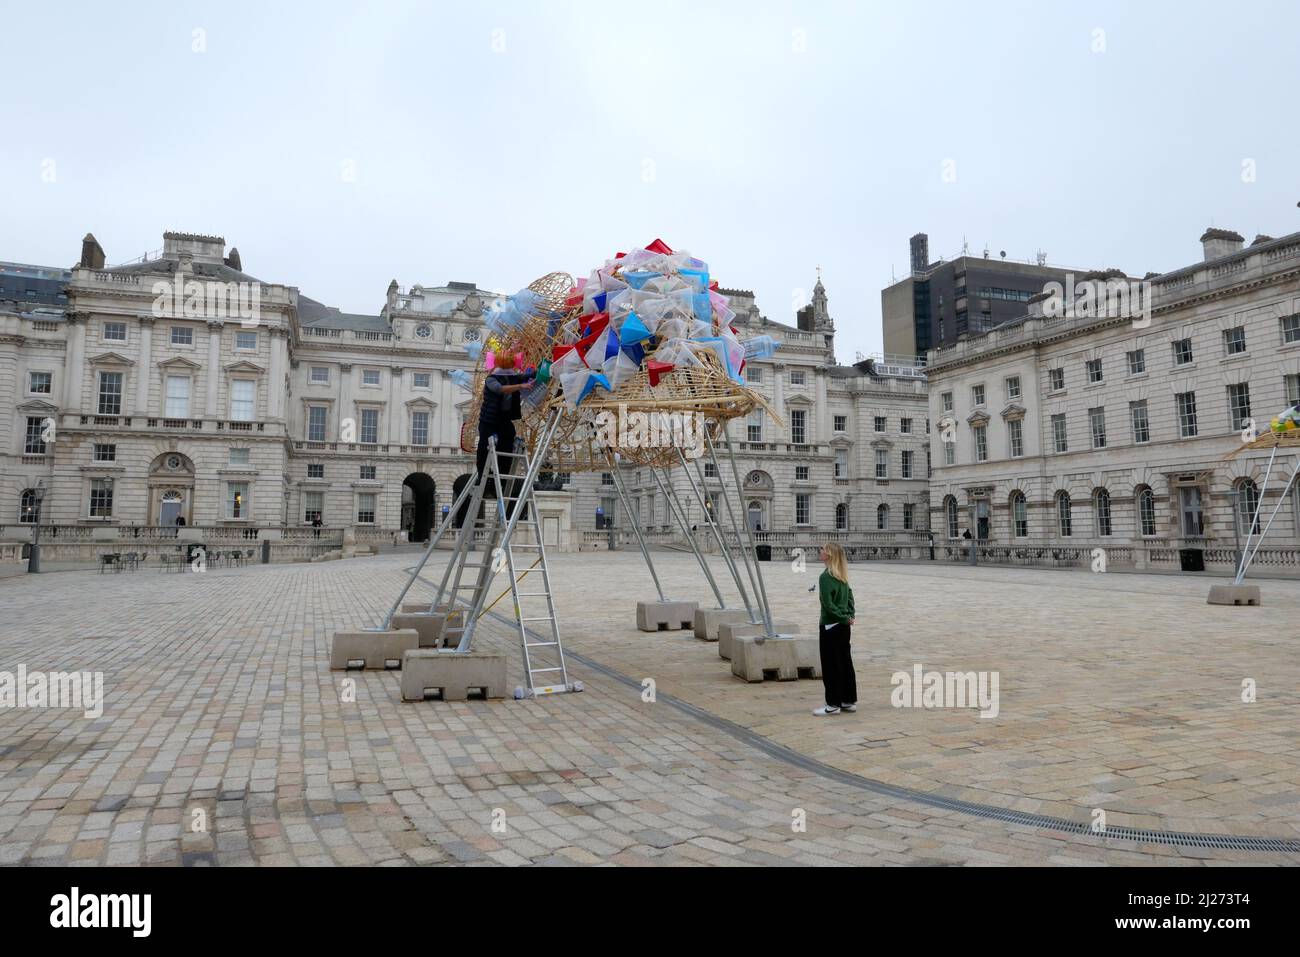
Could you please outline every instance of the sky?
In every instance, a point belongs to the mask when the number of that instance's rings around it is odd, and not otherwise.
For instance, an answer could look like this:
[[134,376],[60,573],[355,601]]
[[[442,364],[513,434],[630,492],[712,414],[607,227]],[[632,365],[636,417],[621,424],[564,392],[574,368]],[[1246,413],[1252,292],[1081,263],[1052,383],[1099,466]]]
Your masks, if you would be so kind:
[[616,252],[659,238],[708,262],[722,286],[753,290],[766,317],[790,323],[821,272],[836,325],[838,361],[881,351],[880,290],[908,270],[908,237],[928,232],[932,259],[972,251],[1085,269],[1117,267],[1137,276],[1182,267],[1200,259],[1199,237],[1208,225],[1276,236],[1300,230],[1299,2],[1272,2],[829,2],[414,2],[0,2],[0,34],[6,37],[0,110],[0,260],[67,267],[78,259],[82,235],[93,231],[113,265],[159,249],[165,229],[219,235],[239,248],[245,271],[348,311],[376,314],[392,278],[404,288],[461,280],[509,292],[552,270],[584,275]]

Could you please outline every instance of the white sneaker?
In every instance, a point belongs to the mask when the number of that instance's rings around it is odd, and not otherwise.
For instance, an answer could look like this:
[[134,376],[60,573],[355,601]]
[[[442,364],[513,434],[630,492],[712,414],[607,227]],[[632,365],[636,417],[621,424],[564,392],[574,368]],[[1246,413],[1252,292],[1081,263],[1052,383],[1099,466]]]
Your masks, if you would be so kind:
[[845,704],[840,707],[843,712],[852,713],[856,712],[857,709],[856,704]]
[[840,712],[840,708],[827,705],[816,709],[812,713],[816,716],[825,716],[837,714]]

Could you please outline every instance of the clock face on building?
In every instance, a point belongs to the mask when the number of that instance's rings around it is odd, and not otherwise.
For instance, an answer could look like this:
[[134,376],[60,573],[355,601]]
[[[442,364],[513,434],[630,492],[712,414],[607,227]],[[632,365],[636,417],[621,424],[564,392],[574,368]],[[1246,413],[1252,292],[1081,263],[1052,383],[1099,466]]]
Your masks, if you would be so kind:
[[415,333],[418,338],[426,339],[432,336],[432,331],[431,326],[426,323],[423,323],[416,326]]

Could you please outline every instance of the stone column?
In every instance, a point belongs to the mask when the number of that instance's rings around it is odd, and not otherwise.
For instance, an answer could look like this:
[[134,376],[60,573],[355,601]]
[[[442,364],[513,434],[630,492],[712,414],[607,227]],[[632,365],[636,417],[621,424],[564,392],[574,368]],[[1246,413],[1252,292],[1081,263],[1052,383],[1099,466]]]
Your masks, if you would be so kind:
[[817,383],[817,396],[816,403],[813,413],[816,419],[813,429],[813,441],[820,444],[830,441],[830,417],[828,411],[827,378],[824,371],[815,372]]
[[350,417],[354,419],[356,434],[353,441],[359,441],[360,424],[355,421],[355,411],[353,407],[353,366],[349,363],[343,363],[339,365],[340,373],[340,388],[337,419],[335,427],[335,440],[342,441],[343,420]]
[[268,328],[270,352],[270,381],[268,386],[267,419],[277,420],[284,418],[285,386],[284,382],[287,356],[287,346],[286,331],[279,327]]
[[148,411],[148,397],[149,389],[154,372],[152,360],[152,338],[155,321],[152,316],[142,316],[138,318],[140,330],[140,342],[134,405],[127,414],[146,415]]
[[773,407],[776,414],[784,420],[786,416],[784,405],[785,400],[784,393],[784,379],[786,372],[785,364],[778,363],[773,366],[774,380],[774,394]]
[[207,384],[205,408],[205,416],[209,418],[223,417],[218,414],[218,393],[221,376],[220,357],[220,345],[223,323],[219,320],[209,320],[207,324],[209,331],[207,373]]
[[65,412],[82,411],[84,376],[84,346],[88,314],[84,313],[69,313],[66,320],[68,325],[68,338],[65,356],[63,390],[63,406]]
[[390,395],[388,413],[389,420],[388,427],[388,443],[393,444],[401,444],[403,412],[404,408],[401,402],[402,386],[404,371],[403,367],[397,366],[390,369]]

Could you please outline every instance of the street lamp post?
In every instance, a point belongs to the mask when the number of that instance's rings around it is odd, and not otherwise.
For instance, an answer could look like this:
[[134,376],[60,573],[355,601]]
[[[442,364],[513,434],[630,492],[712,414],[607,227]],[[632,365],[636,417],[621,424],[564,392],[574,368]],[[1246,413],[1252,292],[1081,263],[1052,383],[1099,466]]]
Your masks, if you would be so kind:
[[1240,569],[1242,557],[1240,538],[1240,523],[1238,515],[1238,503],[1239,489],[1235,485],[1228,490],[1231,515],[1231,521],[1234,532],[1236,569]]
[[33,528],[33,538],[29,553],[28,573],[40,573],[39,540],[42,506],[45,493],[44,480],[40,479],[34,489],[36,518]]

